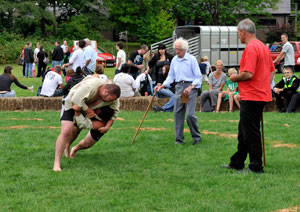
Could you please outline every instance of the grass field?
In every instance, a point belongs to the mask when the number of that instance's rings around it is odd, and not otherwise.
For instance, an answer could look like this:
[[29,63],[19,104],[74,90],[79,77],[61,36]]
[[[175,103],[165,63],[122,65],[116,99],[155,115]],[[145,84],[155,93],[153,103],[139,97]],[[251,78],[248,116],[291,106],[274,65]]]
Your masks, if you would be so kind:
[[[224,169],[219,166],[229,162],[230,156],[235,152],[237,143],[236,135],[239,116],[238,112],[217,114],[213,113],[197,113],[200,129],[203,135],[203,141],[200,145],[192,146],[192,139],[189,133],[185,132],[186,144],[179,146],[174,144],[174,125],[172,113],[159,113],[149,112],[134,145],[130,144],[143,113],[122,111],[112,128],[93,148],[78,152],[74,159],[61,158],[63,171],[59,173],[52,171],[54,156],[55,142],[60,130],[59,112],[8,112],[0,111],[0,168],[0,211],[127,211],[199,211],[210,212],[239,211],[268,212],[288,208],[300,206],[300,188],[299,149],[300,141],[298,135],[300,123],[300,114],[264,113],[267,165],[265,169],[265,174],[238,174],[233,171]],[[75,141],[75,145],[85,135],[86,131]]]

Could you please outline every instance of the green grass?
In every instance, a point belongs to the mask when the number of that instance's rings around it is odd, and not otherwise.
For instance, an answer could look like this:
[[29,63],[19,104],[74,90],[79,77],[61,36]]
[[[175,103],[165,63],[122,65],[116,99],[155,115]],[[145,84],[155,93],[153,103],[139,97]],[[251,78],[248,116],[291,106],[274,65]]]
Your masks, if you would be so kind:
[[[267,165],[265,169],[265,174],[237,174],[236,172],[220,168],[220,165],[228,163],[231,155],[236,151],[237,139],[217,135],[203,134],[203,142],[197,146],[191,146],[192,139],[189,133],[185,133],[186,144],[182,146],[175,145],[174,128],[174,122],[166,121],[173,118],[172,113],[157,113],[149,112],[142,128],[162,128],[161,131],[140,131],[134,145],[130,144],[140,121],[143,116],[143,112],[130,112],[122,111],[119,116],[125,120],[117,120],[110,131],[91,149],[79,151],[74,159],[62,158],[62,173],[57,173],[52,171],[56,138],[59,133],[60,128],[49,128],[49,126],[59,127],[59,112],[2,112],[0,126],[0,164],[1,168],[0,177],[0,211],[183,211],[240,211],[267,212],[300,205],[299,160],[299,148],[300,142],[298,136],[300,121],[300,114],[264,113]],[[197,113],[200,128],[201,132],[214,132],[230,134],[236,134],[239,115],[238,111],[233,113]],[[273,148],[277,142],[295,144],[297,148]],[[74,144],[84,137],[87,131],[83,131]],[[9,126],[23,126],[27,128],[10,129]],[[237,120],[233,122],[228,120]]]

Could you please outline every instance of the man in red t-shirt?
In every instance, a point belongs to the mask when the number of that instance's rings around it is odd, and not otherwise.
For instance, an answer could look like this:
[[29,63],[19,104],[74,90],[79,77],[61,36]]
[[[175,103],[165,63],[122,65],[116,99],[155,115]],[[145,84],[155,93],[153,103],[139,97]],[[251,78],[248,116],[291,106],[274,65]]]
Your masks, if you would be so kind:
[[243,19],[238,25],[238,33],[241,43],[245,43],[246,47],[242,55],[240,63],[240,73],[238,74],[231,75],[230,80],[233,82],[238,82],[241,103],[240,112],[240,120],[238,130],[238,150],[231,158],[230,164],[223,167],[236,170],[242,170],[248,153],[249,153],[250,161],[248,171],[259,173],[263,173],[262,158],[262,150],[260,128],[260,123],[264,106],[265,106],[266,102],[272,101],[271,89],[270,85],[275,73],[275,68],[271,58],[270,51],[261,41],[257,40],[255,33],[256,33],[256,28],[254,23],[249,19]]

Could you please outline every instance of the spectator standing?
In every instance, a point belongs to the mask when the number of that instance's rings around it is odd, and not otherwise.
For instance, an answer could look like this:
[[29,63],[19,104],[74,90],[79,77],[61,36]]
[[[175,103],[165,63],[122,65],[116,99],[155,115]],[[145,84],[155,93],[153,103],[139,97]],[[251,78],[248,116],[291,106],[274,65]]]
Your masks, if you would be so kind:
[[71,65],[73,70],[77,70],[77,67],[80,67],[82,69],[85,63],[84,56],[83,48],[85,47],[85,42],[84,40],[80,40],[78,43],[78,47],[76,51],[73,52],[71,57],[69,61],[70,62],[65,64],[61,67],[64,68]]
[[28,41],[27,46],[24,51],[24,62],[26,63],[25,70],[25,78],[29,78],[28,77],[32,78],[32,70],[34,59],[33,52],[31,46],[32,48],[32,44],[33,43],[29,42]]
[[283,72],[284,70],[284,76],[283,76],[281,81],[280,81],[274,86],[273,90],[275,94],[277,107],[280,110],[278,111],[284,113],[286,112],[286,108],[284,104],[284,100],[282,98],[283,96],[286,100],[286,102],[287,106],[288,106],[294,94],[297,94],[297,90],[300,84],[300,81],[297,76],[293,74],[293,70],[292,68],[287,66],[288,67],[284,67]]
[[68,51],[67,47],[68,47],[66,39],[63,43],[63,45],[61,45],[61,47],[63,50],[64,54]]
[[64,86],[61,75],[58,73],[61,72],[61,67],[59,66],[55,66],[54,71],[49,71],[46,75],[44,79],[41,91],[40,96],[50,97],[61,96],[63,95],[63,90]]
[[83,70],[84,68],[88,69],[89,72],[94,73],[96,66],[96,61],[97,55],[96,51],[92,48],[90,40],[87,37],[85,40],[84,38],[85,43],[84,54],[84,65]]
[[189,47],[187,41],[182,38],[178,38],[174,43],[174,47],[176,52],[176,56],[173,59],[170,66],[170,70],[167,78],[161,86],[156,86],[154,90],[159,90],[165,87],[170,87],[171,83],[176,82],[175,90],[174,103],[174,112],[175,130],[176,144],[184,144],[184,129],[185,113],[186,115],[186,120],[191,132],[193,140],[194,140],[193,145],[198,145],[201,141],[201,135],[198,128],[198,123],[197,118],[195,115],[195,109],[197,100],[198,88],[201,88],[202,76],[200,72],[199,66],[197,61],[195,57],[187,53]]
[[39,41],[36,45],[36,47],[34,51],[34,62],[36,63],[36,67],[38,67],[39,63],[39,61],[37,57],[37,55],[40,50],[40,45]]
[[16,97],[16,92],[10,88],[12,83],[14,83],[19,87],[23,89],[27,89],[28,90],[33,91],[33,87],[27,87],[21,84],[16,77],[12,74],[13,68],[10,66],[6,66],[4,70],[4,74],[2,75],[0,75],[0,97]]
[[24,60],[25,56],[24,52],[25,54],[25,48],[28,46],[26,45],[25,45],[21,53],[21,56],[24,62],[23,65],[22,74],[23,72],[23,77],[25,77],[25,70],[26,64]]
[[142,65],[143,61],[143,55],[147,53],[148,49],[147,45],[144,45],[144,44],[140,46],[140,49],[131,53],[129,58],[128,60],[128,64],[133,66],[130,69],[130,74],[135,80],[138,75],[139,75],[141,70],[144,66]]
[[275,64],[280,61],[284,58],[284,67],[288,66],[292,68],[294,68],[295,64],[295,62],[294,49],[292,45],[288,40],[288,35],[285,33],[284,32],[281,36],[282,43],[284,44],[281,52],[273,62]]
[[121,69],[121,73],[120,73],[116,75],[115,76],[113,80],[114,84],[118,85],[119,86],[121,90],[121,94],[120,97],[134,97],[135,95],[136,85],[135,81],[131,75],[129,75],[130,67],[127,63],[123,64]]
[[116,43],[116,49],[118,50],[117,54],[117,58],[116,67],[115,75],[119,73],[120,73],[121,68],[124,63],[126,63],[126,54],[124,50],[123,49],[123,43],[120,41]]
[[238,129],[238,151],[231,156],[229,165],[224,165],[223,167],[228,169],[241,170],[245,167],[244,163],[249,153],[250,161],[248,172],[263,173],[262,156],[262,149],[260,127],[260,123],[264,107],[267,102],[272,101],[271,87],[270,85],[275,73],[275,68],[268,48],[260,41],[256,37],[256,28],[254,23],[249,19],[243,19],[238,25],[238,35],[241,43],[246,44],[246,48],[244,49],[240,63],[240,73],[231,75],[230,80],[233,82],[238,82],[241,102],[240,103],[241,106],[240,111],[240,119]]
[[204,62],[207,66],[206,67],[206,76],[204,76],[204,80],[208,85],[208,77],[207,77],[212,70],[211,71],[211,66],[209,61],[208,60],[208,56],[204,56],[203,58]]
[[46,70],[47,65],[48,64],[44,63],[44,59],[48,57],[48,55],[44,50],[42,46],[40,46],[40,49],[37,55],[38,61],[39,61],[38,66],[38,72],[37,77],[41,77],[41,76],[43,77]]
[[61,66],[63,58],[64,58],[64,54],[63,50],[60,46],[58,41],[56,41],[55,44],[56,47],[53,49],[52,56],[52,68],[56,66]]

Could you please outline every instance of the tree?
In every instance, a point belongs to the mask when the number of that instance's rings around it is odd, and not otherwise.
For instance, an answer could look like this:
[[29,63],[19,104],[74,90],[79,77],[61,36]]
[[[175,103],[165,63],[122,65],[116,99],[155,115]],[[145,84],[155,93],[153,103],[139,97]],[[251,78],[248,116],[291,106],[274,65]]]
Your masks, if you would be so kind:
[[150,13],[145,14],[145,18],[137,21],[137,25],[138,25],[137,31],[138,37],[140,42],[143,43],[150,45],[150,44],[167,38],[172,36],[172,33],[176,26],[175,21],[175,19],[173,19],[171,14],[165,11],[161,10],[159,14],[155,15],[154,15]]
[[236,24],[237,19],[244,16],[263,15],[268,14],[263,11],[267,8],[274,8],[279,0],[192,0],[174,0],[172,8],[173,9],[173,13],[177,20],[184,20],[186,23],[196,18],[202,20],[203,23],[207,25],[229,25]]

